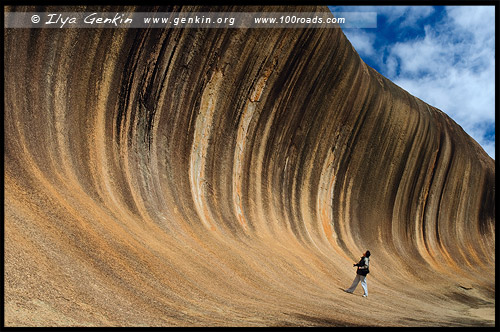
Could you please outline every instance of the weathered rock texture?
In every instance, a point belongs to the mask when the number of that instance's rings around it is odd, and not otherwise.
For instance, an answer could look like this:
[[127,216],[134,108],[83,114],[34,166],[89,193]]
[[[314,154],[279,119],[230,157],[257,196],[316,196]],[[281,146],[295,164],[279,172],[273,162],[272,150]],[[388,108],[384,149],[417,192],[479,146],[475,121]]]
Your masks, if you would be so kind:
[[[10,326],[96,325],[101,326],[232,326],[314,325],[453,326],[494,324],[495,173],[493,160],[447,115],[407,93],[363,63],[340,29],[9,29],[5,30],[5,179],[5,325]],[[353,296],[344,292],[356,274],[352,265],[367,248],[372,252],[368,299],[361,297],[361,286]],[[245,11],[249,8],[226,8],[222,11]],[[286,11],[291,8],[266,8],[271,11]],[[328,10],[303,7],[302,11]],[[190,8],[194,11],[214,10],[207,8]],[[32,11],[40,8],[10,9]]]

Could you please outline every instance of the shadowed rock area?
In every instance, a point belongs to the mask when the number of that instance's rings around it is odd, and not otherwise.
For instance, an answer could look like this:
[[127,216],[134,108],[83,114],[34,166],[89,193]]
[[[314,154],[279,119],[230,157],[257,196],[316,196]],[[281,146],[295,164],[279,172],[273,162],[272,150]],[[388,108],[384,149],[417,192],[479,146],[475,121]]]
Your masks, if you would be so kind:
[[[493,326],[495,322],[495,175],[494,160],[446,114],[407,93],[364,63],[339,29],[5,29],[4,177],[5,185],[5,326]],[[355,277],[354,263],[367,248],[372,252],[367,297],[363,299],[361,285],[354,294],[343,293]],[[106,8],[106,11],[148,11],[152,8]],[[328,11],[326,7],[300,7],[303,12]],[[252,10],[287,11],[291,8],[253,7]],[[217,9],[223,11],[250,11],[238,7]],[[38,8],[10,8],[17,11],[42,11]],[[214,8],[182,9],[203,12]]]

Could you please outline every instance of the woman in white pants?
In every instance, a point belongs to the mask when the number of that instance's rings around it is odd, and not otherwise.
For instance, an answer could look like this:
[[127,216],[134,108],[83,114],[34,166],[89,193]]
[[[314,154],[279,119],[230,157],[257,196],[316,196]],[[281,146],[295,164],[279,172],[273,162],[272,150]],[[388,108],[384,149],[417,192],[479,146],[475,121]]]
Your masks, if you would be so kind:
[[366,279],[366,276],[369,272],[369,263],[370,251],[367,250],[363,255],[358,263],[352,265],[358,267],[356,276],[350,288],[346,289],[345,292],[352,293],[353,293],[357,286],[360,281],[364,291],[363,297],[367,297],[368,295],[368,291]]

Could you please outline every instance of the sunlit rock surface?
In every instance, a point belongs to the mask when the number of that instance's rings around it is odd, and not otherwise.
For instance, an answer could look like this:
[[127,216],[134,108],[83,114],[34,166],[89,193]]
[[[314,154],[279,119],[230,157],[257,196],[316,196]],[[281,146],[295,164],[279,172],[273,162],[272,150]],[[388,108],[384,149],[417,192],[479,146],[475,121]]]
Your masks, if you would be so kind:
[[[5,191],[5,325],[10,326],[302,326],[326,325],[349,326],[478,326],[494,324],[495,162],[446,114],[414,97],[363,63],[340,29],[322,29],[5,29],[4,175]],[[372,254],[368,279],[369,297],[363,299],[360,285],[353,296],[343,292],[355,276],[353,265],[367,248]],[[305,12],[328,10],[302,7]],[[248,8],[223,9],[227,11],[243,11]],[[15,9],[34,12],[40,8]],[[130,7],[110,10],[133,11]]]

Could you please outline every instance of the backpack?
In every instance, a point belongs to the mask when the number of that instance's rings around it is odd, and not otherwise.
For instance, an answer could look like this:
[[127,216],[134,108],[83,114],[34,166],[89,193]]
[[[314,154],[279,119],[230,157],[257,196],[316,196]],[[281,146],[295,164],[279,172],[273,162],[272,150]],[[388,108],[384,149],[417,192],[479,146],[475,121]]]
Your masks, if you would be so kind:
[[[366,259],[367,260],[367,264],[365,265],[368,265],[368,267],[365,269],[359,269],[359,267],[358,266],[357,274],[365,276],[369,273],[370,273],[369,268],[369,259],[368,257],[363,257],[362,260]],[[364,266],[364,261],[363,264]],[[361,261],[360,262],[361,264]]]

